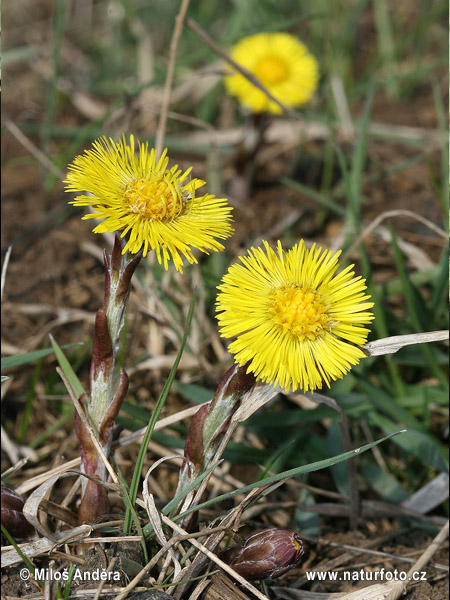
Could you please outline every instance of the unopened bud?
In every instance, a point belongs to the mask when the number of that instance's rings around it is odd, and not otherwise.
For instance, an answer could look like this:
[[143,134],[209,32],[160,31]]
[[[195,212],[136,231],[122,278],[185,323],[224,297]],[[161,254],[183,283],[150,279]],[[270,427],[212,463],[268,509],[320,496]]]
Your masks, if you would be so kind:
[[291,530],[271,528],[262,531],[247,538],[241,547],[227,549],[221,556],[236,572],[247,580],[274,579],[298,564],[304,552],[302,542],[298,534]]
[[8,532],[15,540],[19,542],[34,538],[36,534],[34,527],[27,521],[23,513],[24,500],[12,489],[2,484],[1,489],[1,522]]

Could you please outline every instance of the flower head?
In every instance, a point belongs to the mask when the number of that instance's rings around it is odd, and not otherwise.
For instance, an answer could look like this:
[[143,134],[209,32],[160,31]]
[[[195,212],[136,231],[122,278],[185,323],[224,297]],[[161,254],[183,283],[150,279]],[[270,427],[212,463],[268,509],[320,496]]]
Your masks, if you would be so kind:
[[274,579],[298,564],[304,552],[302,542],[298,534],[292,530],[273,528],[269,528],[247,538],[241,547],[231,547],[223,552],[220,557],[226,562],[239,574],[247,580],[266,579]]
[[37,537],[35,529],[27,520],[23,513],[24,501],[21,496],[17,494],[14,490],[4,485],[1,485],[1,523],[14,538],[18,541],[25,541]]
[[264,248],[251,248],[248,255],[240,258],[241,262],[231,266],[218,289],[217,308],[221,335],[228,337],[237,336],[228,348],[240,366],[250,360],[248,371],[254,373],[256,378],[273,385],[278,384],[287,390],[301,388],[304,392],[322,387],[323,380],[329,387],[331,381],[340,378],[365,355],[359,346],[365,343],[369,332],[365,326],[374,318],[369,309],[373,306],[365,292],[365,280],[354,276],[351,265],[336,275],[339,254],[313,247],[308,251],[303,241],[285,253],[278,242],[277,253],[264,241]]
[[[271,92],[273,96],[289,107],[296,107],[304,104],[311,98],[318,85],[318,64],[316,60],[308,51],[307,47],[295,37],[286,33],[260,33],[240,40],[232,49],[230,55],[236,63],[253,73],[262,84]],[[236,96],[243,105],[255,112],[264,112],[281,113],[281,108],[262,91],[241,74],[233,70],[225,79],[225,85],[227,90],[231,95]]]
[[128,143],[124,137],[116,143],[104,137],[94,142],[93,147],[75,158],[68,168],[66,192],[88,192],[90,195],[79,195],[71,203],[77,206],[90,206],[95,210],[84,216],[84,219],[105,219],[92,230],[96,233],[121,231],[121,237],[128,236],[123,252],[138,253],[142,248],[144,257],[150,249],[155,249],[159,263],[163,262],[166,269],[171,256],[177,270],[182,271],[183,263],[181,254],[191,263],[197,262],[190,247],[196,248],[205,253],[224,250],[223,245],[214,238],[224,239],[230,236],[233,230],[231,223],[231,208],[225,199],[219,199],[209,194],[196,197],[196,191],[206,183],[202,180],[189,178],[191,168],[184,172],[176,165],[168,169],[168,158],[165,150],[158,161],[155,148],[149,151],[148,144],[138,142],[135,154],[135,138],[131,135]]

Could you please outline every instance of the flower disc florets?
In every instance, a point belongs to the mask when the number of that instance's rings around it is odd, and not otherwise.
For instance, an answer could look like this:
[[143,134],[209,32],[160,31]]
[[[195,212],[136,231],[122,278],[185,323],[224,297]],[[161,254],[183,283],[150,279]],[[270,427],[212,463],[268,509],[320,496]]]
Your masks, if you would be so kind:
[[183,263],[181,254],[191,263],[197,262],[190,248],[196,248],[206,253],[224,250],[223,245],[214,238],[225,239],[234,231],[231,225],[231,209],[226,199],[219,199],[209,193],[197,198],[196,191],[206,183],[202,180],[189,178],[191,167],[183,173],[176,165],[169,168],[166,150],[157,161],[155,149],[148,150],[148,144],[139,143],[136,155],[134,137],[130,136],[129,142],[124,138],[116,143],[110,139],[102,138],[94,142],[93,148],[78,156],[68,168],[66,192],[89,192],[90,195],[79,195],[71,203],[77,206],[90,206],[94,209],[92,213],[85,215],[84,219],[105,219],[93,229],[97,233],[122,231],[121,236],[128,238],[123,252],[137,253],[142,250],[144,257],[150,249],[155,249],[159,263],[163,262],[166,269],[171,256],[177,270],[182,270]]
[[339,254],[313,247],[309,251],[303,241],[285,253],[278,242],[277,254],[265,241],[264,248],[251,248],[248,256],[240,258],[242,264],[232,264],[218,289],[217,306],[221,336],[237,338],[228,347],[239,365],[250,362],[248,371],[254,373],[256,378],[271,384],[278,384],[287,390],[300,388],[305,391],[321,388],[324,381],[329,387],[330,381],[340,378],[365,355],[360,346],[366,342],[369,331],[364,325],[370,323],[374,315],[368,310],[373,306],[365,292],[365,281],[360,277],[353,277],[352,265],[337,274]]

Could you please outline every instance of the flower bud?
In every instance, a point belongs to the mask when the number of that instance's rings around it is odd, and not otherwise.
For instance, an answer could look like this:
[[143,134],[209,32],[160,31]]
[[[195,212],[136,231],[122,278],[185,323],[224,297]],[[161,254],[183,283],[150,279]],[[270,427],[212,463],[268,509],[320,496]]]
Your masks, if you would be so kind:
[[242,547],[227,549],[221,556],[236,572],[247,580],[274,579],[298,564],[304,552],[302,542],[298,534],[292,530],[269,528],[253,535],[246,539]]
[[34,538],[36,534],[34,527],[27,521],[22,511],[24,504],[24,500],[13,490],[5,485],[1,485],[1,522],[8,532],[15,540],[19,542]]

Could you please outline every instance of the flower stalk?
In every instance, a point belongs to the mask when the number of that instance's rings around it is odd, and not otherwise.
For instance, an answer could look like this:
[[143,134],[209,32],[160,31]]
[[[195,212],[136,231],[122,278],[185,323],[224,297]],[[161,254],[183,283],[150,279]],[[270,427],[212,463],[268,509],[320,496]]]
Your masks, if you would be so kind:
[[[124,241],[116,235],[114,246],[111,254],[104,253],[105,271],[105,289],[103,306],[97,313],[95,323],[93,348],[90,375],[90,393],[88,398],[84,393],[79,399],[79,403],[105,455],[109,456],[112,440],[114,423],[128,390],[128,376],[121,366],[118,384],[114,383],[114,372],[119,345],[120,335],[123,325],[132,276],[142,256],[142,252],[132,256],[128,253],[123,254]],[[82,482],[82,498],[78,514],[79,522],[93,521],[109,511],[108,494],[106,488],[92,479],[106,482],[108,477],[107,469],[96,448],[87,429],[76,412],[75,419],[75,430],[80,446],[82,465],[82,471],[91,477]]]
[[[234,365],[224,375],[215,393],[213,400],[209,403],[202,405],[193,418],[186,440],[184,455],[185,459],[180,470],[180,474],[176,494],[183,492],[191,483],[209,467],[219,447],[221,441],[230,423],[232,416],[239,406],[244,394],[251,390],[255,384],[255,379],[252,373],[247,373],[247,365],[240,366]],[[182,506],[174,512],[181,512],[194,504],[194,489],[186,497]]]

